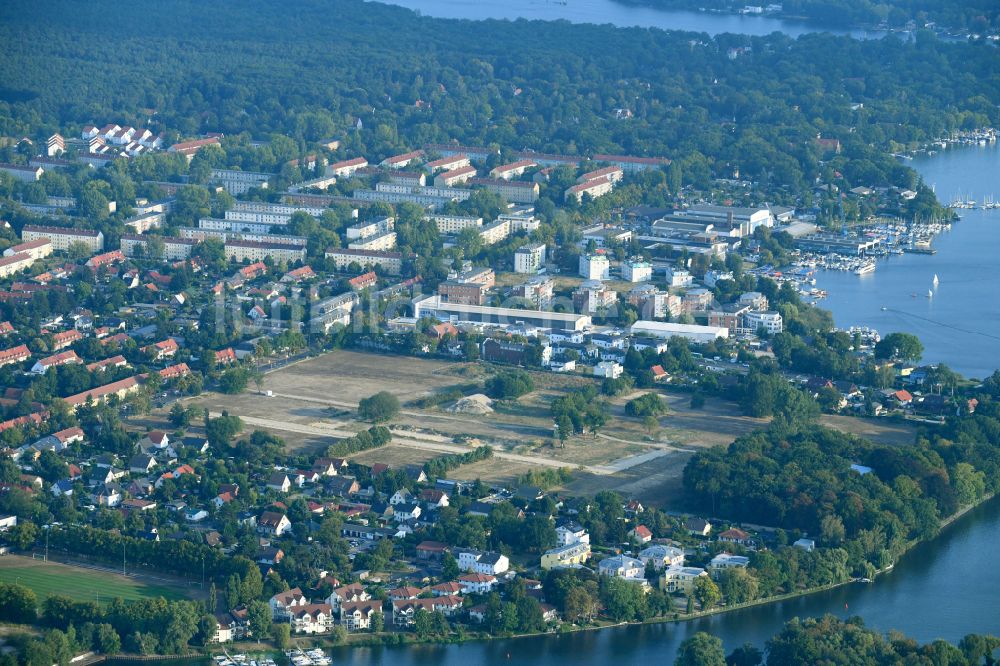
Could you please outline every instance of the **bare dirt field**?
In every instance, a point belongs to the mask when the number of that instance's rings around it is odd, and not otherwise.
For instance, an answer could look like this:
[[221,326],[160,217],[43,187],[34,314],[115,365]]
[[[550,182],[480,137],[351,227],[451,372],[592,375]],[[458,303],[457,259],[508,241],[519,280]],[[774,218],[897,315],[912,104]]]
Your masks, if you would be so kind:
[[914,444],[918,429],[913,425],[897,421],[884,419],[864,419],[855,417],[834,415],[825,415],[820,418],[821,424],[836,430],[866,438],[881,444],[899,446]]

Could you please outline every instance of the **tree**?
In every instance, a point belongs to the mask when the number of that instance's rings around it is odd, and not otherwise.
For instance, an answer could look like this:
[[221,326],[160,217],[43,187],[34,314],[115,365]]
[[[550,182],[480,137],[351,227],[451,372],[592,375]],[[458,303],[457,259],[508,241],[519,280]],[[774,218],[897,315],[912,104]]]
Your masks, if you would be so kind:
[[264,602],[257,600],[253,600],[247,606],[247,617],[251,634],[256,638],[259,643],[262,638],[267,638],[271,625],[271,612],[269,606]]
[[657,416],[667,412],[667,405],[657,393],[647,393],[642,396],[631,400],[626,403],[625,410],[626,414],[634,417]]
[[17,584],[6,584],[0,583],[0,621],[7,622],[28,624],[36,622],[38,601],[36,595],[30,588]]
[[735,567],[722,570],[718,584],[720,591],[728,604],[737,604],[744,603],[754,600],[758,594],[758,581],[748,569],[740,567]]
[[385,618],[383,613],[377,611],[372,613],[370,625],[370,632],[374,634],[380,634],[384,629]]
[[658,432],[659,432],[660,428],[659,420],[654,415],[648,415],[643,418],[643,426],[647,433],[651,437],[655,437]]
[[919,361],[922,356],[924,349],[922,344],[916,336],[908,333],[891,333],[882,338],[875,346],[874,351],[875,357],[879,359],[896,359],[904,361]]
[[445,552],[442,562],[442,579],[446,581],[454,580],[460,575],[460,571],[457,560],[450,552]]
[[236,394],[241,393],[246,390],[250,377],[249,372],[246,368],[240,367],[236,367],[225,370],[220,378],[220,388],[224,393],[231,394]]
[[763,662],[763,654],[757,647],[750,643],[747,643],[742,646],[737,648],[725,658],[727,666],[757,666]]
[[680,647],[673,666],[726,666],[725,654],[723,650],[722,641],[718,638],[704,632],[698,632],[683,642]]
[[386,391],[382,391],[367,398],[362,399],[359,403],[358,412],[361,418],[377,423],[388,421],[397,415],[400,409],[400,405],[398,399],[392,394]]
[[100,653],[110,655],[118,653],[121,649],[121,643],[120,636],[111,624],[100,624],[97,629],[97,637],[95,642],[95,646]]
[[286,623],[277,623],[272,626],[271,630],[273,635],[275,646],[280,650],[285,650],[289,646],[291,629],[290,625]]
[[707,610],[716,605],[721,600],[721,593],[716,583],[706,576],[702,576],[696,579],[693,595],[703,610]]
[[499,373],[485,381],[485,389],[488,396],[495,399],[508,400],[516,399],[534,390],[534,385],[530,375],[522,370],[513,370]]
[[571,622],[589,622],[595,617],[598,611],[598,601],[584,586],[578,585],[570,589],[566,594],[564,604],[564,617]]

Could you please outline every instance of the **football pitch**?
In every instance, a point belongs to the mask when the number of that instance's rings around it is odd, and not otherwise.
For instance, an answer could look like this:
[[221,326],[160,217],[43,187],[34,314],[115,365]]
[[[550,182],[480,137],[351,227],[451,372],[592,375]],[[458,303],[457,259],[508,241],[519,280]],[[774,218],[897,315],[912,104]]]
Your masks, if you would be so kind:
[[57,595],[68,597],[76,601],[98,601],[103,604],[116,597],[128,600],[161,597],[172,600],[194,597],[195,590],[189,591],[178,585],[171,585],[168,581],[156,582],[139,577],[126,576],[105,571],[16,556],[0,557],[0,583],[18,583],[32,589],[41,601],[50,596]]

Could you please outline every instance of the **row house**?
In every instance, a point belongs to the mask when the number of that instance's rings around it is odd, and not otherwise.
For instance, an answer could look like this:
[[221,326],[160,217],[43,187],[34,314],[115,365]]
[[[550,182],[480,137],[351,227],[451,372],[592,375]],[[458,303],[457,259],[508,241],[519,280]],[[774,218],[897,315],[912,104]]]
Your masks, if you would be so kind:
[[392,601],[393,624],[401,628],[413,625],[417,611],[421,609],[429,613],[439,612],[446,616],[452,616],[458,613],[463,607],[463,599],[458,596],[451,595],[424,599],[407,599]]

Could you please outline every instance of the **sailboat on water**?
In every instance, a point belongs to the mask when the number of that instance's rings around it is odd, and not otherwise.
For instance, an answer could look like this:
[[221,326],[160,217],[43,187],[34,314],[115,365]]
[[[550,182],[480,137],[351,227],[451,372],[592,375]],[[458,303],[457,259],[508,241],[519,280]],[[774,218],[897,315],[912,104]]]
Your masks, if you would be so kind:
[[932,299],[934,295],[932,290],[929,289],[927,293],[927,298]]
[[937,274],[935,274],[933,278],[933,283],[934,287],[937,287],[939,284],[939,278]]

